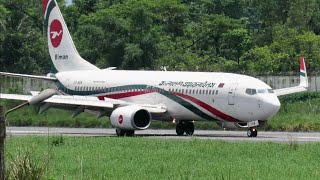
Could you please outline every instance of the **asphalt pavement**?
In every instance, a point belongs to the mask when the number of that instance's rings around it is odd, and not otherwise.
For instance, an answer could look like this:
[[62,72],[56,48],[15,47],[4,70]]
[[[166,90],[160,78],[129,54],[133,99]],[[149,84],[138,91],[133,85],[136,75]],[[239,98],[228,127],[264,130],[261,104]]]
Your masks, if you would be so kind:
[[[266,142],[289,143],[320,143],[320,133],[316,132],[272,132],[258,131],[258,137],[247,137],[246,131],[232,131],[200,130],[195,130],[194,135],[192,136],[177,136],[174,129],[166,130],[148,129],[141,131],[136,131],[135,136],[137,137],[148,138],[171,139],[182,139],[186,140],[191,139],[195,139],[216,140],[232,142]],[[44,127],[7,127],[7,136],[24,136],[33,135],[33,136],[56,135],[73,136],[80,137],[87,136],[116,137],[115,129],[94,128],[66,128]]]

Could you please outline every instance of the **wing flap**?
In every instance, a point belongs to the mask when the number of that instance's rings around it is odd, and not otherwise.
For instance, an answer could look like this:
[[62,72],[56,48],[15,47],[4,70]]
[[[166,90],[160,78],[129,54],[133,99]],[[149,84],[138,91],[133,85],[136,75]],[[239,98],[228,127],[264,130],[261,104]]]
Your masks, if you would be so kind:
[[106,101],[101,101],[96,98],[97,97],[85,96],[68,96],[56,95],[52,97],[44,101],[44,102],[54,104],[74,105],[77,106],[88,106],[104,108],[112,108],[115,106],[111,103]]

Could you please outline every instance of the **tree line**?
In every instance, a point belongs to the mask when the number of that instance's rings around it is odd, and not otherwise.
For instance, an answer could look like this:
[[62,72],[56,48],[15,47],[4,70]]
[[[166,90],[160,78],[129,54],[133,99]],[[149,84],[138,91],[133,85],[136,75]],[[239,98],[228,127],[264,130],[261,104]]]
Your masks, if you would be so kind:
[[[306,58],[308,71],[316,72],[320,71],[320,0],[179,0],[73,0],[72,5],[65,5],[64,1],[60,0],[58,2],[67,24],[80,54],[87,60],[101,68],[113,66],[124,69],[162,70],[165,66],[166,70],[199,71],[214,71],[233,72],[254,75],[266,75],[284,73],[290,73],[298,71],[298,62],[300,55]],[[42,5],[39,0],[0,0],[0,71],[25,73],[44,74],[50,70],[50,60],[43,28],[43,15]]]

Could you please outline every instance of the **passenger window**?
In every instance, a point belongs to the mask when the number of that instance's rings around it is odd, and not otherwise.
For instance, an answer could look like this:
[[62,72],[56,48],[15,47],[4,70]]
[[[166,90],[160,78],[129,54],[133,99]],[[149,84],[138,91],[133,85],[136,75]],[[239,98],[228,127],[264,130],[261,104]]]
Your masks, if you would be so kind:
[[216,90],[216,95],[218,95],[218,90]]

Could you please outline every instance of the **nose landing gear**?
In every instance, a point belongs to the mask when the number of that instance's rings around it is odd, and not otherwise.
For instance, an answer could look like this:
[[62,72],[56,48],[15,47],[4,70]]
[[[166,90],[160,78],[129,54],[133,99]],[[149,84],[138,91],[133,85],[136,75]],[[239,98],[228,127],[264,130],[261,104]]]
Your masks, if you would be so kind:
[[258,131],[257,133],[257,129],[253,127],[249,128],[249,130],[247,132],[247,136],[250,137],[257,137]]
[[185,134],[190,136],[193,135],[194,131],[194,124],[191,122],[187,121],[183,122],[184,121],[179,121],[176,126],[176,132],[178,136],[182,136],[185,132]]

